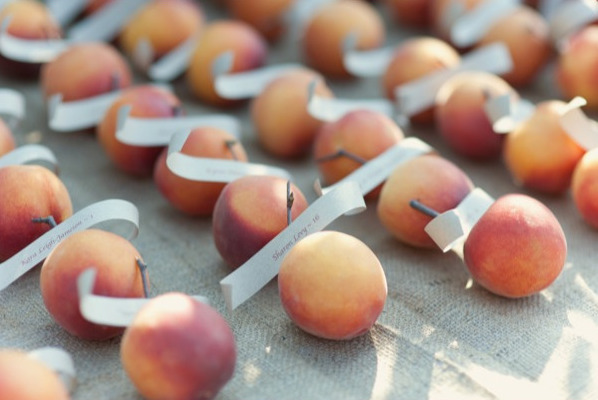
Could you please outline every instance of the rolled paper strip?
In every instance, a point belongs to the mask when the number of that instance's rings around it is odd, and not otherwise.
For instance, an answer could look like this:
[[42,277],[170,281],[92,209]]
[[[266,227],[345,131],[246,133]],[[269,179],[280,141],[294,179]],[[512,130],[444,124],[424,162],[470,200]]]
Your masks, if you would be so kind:
[[25,113],[25,101],[24,97],[20,92],[10,89],[2,88],[4,89],[0,89],[0,114],[7,115],[18,119],[22,119]]
[[585,149],[588,150],[598,147],[598,123],[595,121],[588,118],[580,108],[586,104],[586,99],[580,97],[576,97],[569,102],[566,110],[560,118],[560,123],[562,127],[572,139]]
[[478,42],[485,34],[498,20],[511,13],[517,8],[521,6],[521,0],[487,0],[478,4],[474,9],[459,16],[456,21],[452,24],[450,32],[452,42],[459,47],[465,47],[470,46]]
[[177,132],[172,138],[168,147],[167,166],[173,173],[186,179],[195,181],[216,182],[230,182],[245,175],[265,175],[278,176],[288,180],[293,180],[292,175],[284,169],[277,167],[260,164],[241,162],[233,160],[229,160],[190,156],[180,152],[191,131],[185,132]]
[[425,230],[443,252],[456,249],[454,248],[465,239],[473,227],[494,201],[494,199],[483,190],[479,188],[475,188],[465,197],[457,207],[453,209],[440,214],[429,222],[426,226]]
[[133,53],[132,58],[133,62],[140,68],[143,70],[147,70],[150,66],[155,56],[154,50],[152,44],[147,38],[143,38],[138,41]]
[[30,144],[18,147],[10,152],[0,156],[0,168],[5,166],[12,165],[37,163],[48,164],[52,170],[56,173],[58,172],[58,162],[53,152],[46,146],[35,144]]
[[51,61],[66,49],[70,45],[70,41],[59,39],[48,39],[38,40],[18,38],[9,34],[7,30],[10,23],[11,17],[9,16],[2,20],[0,27],[0,54],[9,59],[21,62],[30,63],[43,63]]
[[76,369],[71,355],[66,351],[57,347],[45,347],[29,351],[27,355],[41,362],[57,373],[65,385],[65,386],[69,392],[73,391],[76,385]]
[[[117,298],[105,296],[95,295],[92,292],[97,272],[92,266],[82,272],[77,279],[77,285],[79,300],[79,308],[84,318],[93,323],[117,327],[126,327],[130,325],[141,308],[151,300],[151,298]],[[206,303],[210,303],[207,298],[202,296],[191,296],[196,300]]]
[[308,235],[321,230],[337,218],[348,213],[355,213],[365,210],[366,206],[358,184],[354,182],[348,182],[338,186],[318,199],[305,210],[286,228],[267,244],[244,264],[220,281],[221,287],[228,309],[232,311],[250,298],[277,275],[284,257],[297,242]]
[[154,81],[167,82],[173,80],[182,74],[187,68],[192,54],[195,48],[199,35],[196,35],[189,38],[168,53],[164,55],[158,60],[149,66],[147,70],[147,75]]
[[129,116],[131,108],[131,105],[124,105],[118,110],[116,138],[120,141],[129,145],[144,146],[162,146],[168,145],[173,135],[180,131],[188,131],[195,128],[208,126],[218,128],[226,131],[238,138],[240,135],[240,125],[238,119],[228,114],[211,114],[195,116],[183,116],[163,118],[137,118]]
[[554,10],[549,21],[550,32],[553,40],[557,48],[561,48],[567,37],[579,30],[584,26],[598,19],[598,3],[594,0],[572,0],[561,2]]
[[61,0],[48,0],[46,4],[50,13],[58,23],[60,26],[64,26],[68,24],[73,21],[76,17],[82,13],[86,6],[89,2],[89,0],[71,0],[67,1]]
[[391,172],[399,165],[411,159],[420,155],[432,152],[434,149],[426,143],[415,137],[410,137],[402,140],[378,156],[368,161],[343,179],[328,187],[321,187],[319,180],[316,180],[314,187],[316,193],[320,196],[327,193],[336,187],[350,181],[354,181],[359,185],[361,192],[364,196],[387,179]]
[[360,51],[356,49],[357,40],[357,36],[354,31],[346,37],[343,44],[343,62],[345,67],[352,75],[360,77],[372,77],[381,76],[386,70],[395,50],[394,46],[386,47],[372,50]]
[[511,132],[532,115],[535,109],[535,105],[527,100],[519,98],[515,98],[510,94],[504,94],[504,95],[493,97],[487,100],[484,106],[486,114],[491,122],[494,132],[501,134],[505,134]]
[[107,221],[126,222],[129,230],[125,236],[129,238],[137,237],[139,224],[139,215],[137,207],[128,201],[117,199],[109,199],[92,204],[79,211],[38,238],[12,257],[0,264],[0,291],[3,290],[25,273],[44,260],[53,248],[64,239],[72,234],[89,228],[93,226]]
[[284,13],[282,17],[288,27],[288,32],[291,38],[299,41],[302,37],[305,25],[316,11],[319,8],[336,0],[303,0],[299,1],[294,1],[289,9]]
[[67,37],[74,41],[103,41],[108,42],[116,38],[124,25],[137,10],[149,0],[113,0],[94,13],[72,26],[67,33]]
[[497,42],[481,47],[470,52],[461,59],[461,63],[453,68],[439,70],[430,74],[396,87],[395,90],[395,96],[400,114],[407,116],[411,116],[430,107],[434,104],[437,92],[443,83],[460,72],[473,70],[489,72],[489,73],[500,74],[510,71],[513,65],[509,50],[503,42]]
[[467,11],[465,4],[460,0],[449,0],[449,4],[445,7],[443,15],[441,15],[440,26],[441,31],[447,32],[451,32],[453,26],[459,18],[460,16],[464,15]]

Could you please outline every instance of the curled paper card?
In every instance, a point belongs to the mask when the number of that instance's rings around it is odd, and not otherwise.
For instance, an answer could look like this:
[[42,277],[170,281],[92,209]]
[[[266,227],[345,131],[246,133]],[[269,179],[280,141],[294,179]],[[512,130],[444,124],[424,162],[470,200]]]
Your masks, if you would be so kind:
[[550,33],[557,48],[561,48],[568,37],[569,36],[592,22],[598,20],[598,3],[594,0],[572,0],[561,2],[554,10],[549,21]]
[[60,26],[64,26],[68,24],[73,21],[76,17],[80,15],[85,8],[89,2],[89,0],[47,0],[47,6],[50,13],[58,23]]
[[12,257],[0,264],[0,291],[3,290],[25,273],[44,260],[53,248],[64,239],[72,234],[89,228],[95,225],[108,221],[126,222],[129,229],[127,237],[132,238],[137,237],[139,222],[138,208],[128,201],[116,199],[110,199],[95,203],[82,209],[48,231]]
[[588,118],[581,109],[581,107],[587,104],[586,100],[580,97],[576,97],[569,102],[566,110],[561,117],[560,120],[561,125],[568,135],[582,147],[587,150],[588,150],[598,147],[598,123],[595,121]]
[[338,186],[318,199],[305,210],[286,228],[267,244],[244,264],[220,281],[222,291],[229,310],[233,310],[250,298],[277,275],[284,257],[297,242],[308,235],[323,229],[338,217],[348,213],[355,213],[365,210],[365,203],[358,184],[354,182],[348,182]]
[[453,26],[460,16],[464,15],[467,11],[465,4],[462,0],[449,0],[447,5],[444,9],[444,11],[440,18],[440,30],[446,32],[450,33]]
[[480,218],[487,210],[494,201],[494,199],[481,189],[477,188],[468,194],[456,208],[440,214],[426,225],[425,230],[443,252],[454,250],[456,245],[463,241]]
[[385,99],[348,99],[328,98],[320,97],[314,92],[317,85],[317,81],[312,81],[308,86],[308,100],[307,109],[309,114],[313,117],[322,121],[331,122],[339,119],[349,112],[361,109],[377,111],[386,115],[392,118],[396,117],[393,103]]
[[[130,325],[141,308],[151,300],[151,298],[118,298],[96,295],[92,293],[97,271],[92,267],[83,271],[79,276],[77,280],[77,285],[79,300],[79,308],[84,318],[93,323],[118,327],[126,327]],[[192,296],[195,300],[208,303],[208,299],[202,296]]]
[[493,97],[487,100],[484,106],[486,114],[491,122],[494,132],[499,133],[509,133],[515,129],[532,115],[535,109],[535,105],[527,100],[519,98],[515,98],[510,94],[506,94],[499,96]]
[[39,163],[50,165],[50,169],[57,173],[58,169],[58,163],[54,154],[50,149],[42,145],[30,144],[21,146],[4,155],[0,156],[0,167],[11,165]]
[[199,35],[191,37],[183,42],[177,47],[161,57],[160,59],[148,65],[146,72],[149,78],[154,81],[167,82],[173,80],[182,74],[187,68],[194,50],[198,41]]
[[432,152],[433,148],[419,139],[412,137],[402,140],[375,158],[370,160],[338,182],[331,186],[327,187],[321,187],[319,179],[315,181],[314,188],[317,194],[321,196],[338,186],[350,181],[356,182],[360,187],[362,195],[365,195],[387,179],[391,172],[399,165],[411,159],[420,155]]
[[394,46],[390,47],[386,47],[374,50],[360,51],[356,49],[357,39],[356,33],[350,33],[345,39],[343,43],[343,62],[345,67],[352,75],[360,77],[373,77],[382,75],[386,70],[395,50]]
[[69,46],[69,42],[61,39],[45,39],[41,40],[23,39],[10,35],[7,30],[10,23],[11,17],[7,16],[0,24],[0,54],[9,59],[27,63],[43,63],[51,61]]
[[291,7],[284,13],[282,17],[288,27],[288,31],[292,38],[296,40],[300,40],[302,36],[305,25],[316,11],[319,8],[336,0],[302,0],[300,1],[293,1]]
[[512,60],[508,48],[501,42],[484,46],[474,50],[462,57],[460,64],[454,68],[444,69],[406,83],[395,88],[395,96],[399,110],[402,115],[411,116],[428,108],[434,104],[438,90],[447,80],[461,72],[466,71],[483,71],[496,74],[501,74],[512,70]]
[[231,160],[197,157],[192,156],[181,153],[181,150],[189,135],[189,132],[179,132],[173,136],[168,148],[167,167],[175,174],[189,180],[211,182],[230,182],[245,175],[267,175],[278,176],[288,180],[292,180],[292,175],[287,171],[281,168],[267,165],[249,163]]
[[120,107],[118,112],[116,138],[120,141],[127,144],[139,146],[163,146],[168,145],[172,136],[179,131],[189,131],[196,128],[209,126],[221,129],[233,135],[238,138],[240,135],[240,125],[237,118],[227,114],[213,114],[193,116],[181,116],[165,118],[137,118],[129,116],[131,108],[130,104]]
[[59,375],[69,392],[73,391],[76,385],[76,370],[72,358],[68,352],[58,347],[43,347],[29,352],[27,355],[41,362]]
[[20,92],[10,89],[2,88],[4,89],[0,89],[0,115],[4,115],[15,118],[20,120],[24,117],[25,113],[25,101],[24,97]]

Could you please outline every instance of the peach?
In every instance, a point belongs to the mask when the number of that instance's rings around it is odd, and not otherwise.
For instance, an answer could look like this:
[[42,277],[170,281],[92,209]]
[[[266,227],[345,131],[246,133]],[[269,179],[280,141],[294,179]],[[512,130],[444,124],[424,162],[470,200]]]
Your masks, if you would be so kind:
[[172,117],[178,115],[181,109],[181,102],[174,94],[156,87],[147,85],[127,88],[110,106],[97,128],[97,138],[108,156],[117,167],[127,173],[139,176],[148,176],[152,173],[155,162],[164,147],[145,147],[130,145],[120,142],[116,137],[116,128],[118,111],[124,104],[132,107],[129,115],[133,117],[154,118]]
[[16,146],[16,142],[11,130],[5,122],[0,117],[0,156],[14,150]]
[[40,287],[44,303],[48,311],[61,327],[73,335],[86,340],[105,340],[120,335],[124,328],[96,324],[88,321],[82,315],[79,308],[79,297],[77,289],[77,279],[80,273],[91,267],[96,269],[97,274],[92,293],[99,295],[120,298],[144,297],[144,289],[142,273],[138,264],[141,257],[136,249],[129,241],[118,235],[110,232],[96,229],[89,229],[74,233],[63,240],[53,249],[43,263],[40,276]]
[[431,17],[431,7],[434,0],[385,0],[384,3],[396,20],[401,24],[419,27],[427,27],[430,25]]
[[189,0],[153,0],[144,5],[130,18],[121,31],[119,38],[120,44],[126,54],[133,56],[140,41],[144,39],[149,41],[156,60],[198,32],[203,24],[204,16],[202,11],[197,3]]
[[87,7],[86,5],[85,12],[87,14],[92,14],[97,11],[101,9],[101,8],[115,0],[88,0]]
[[598,149],[595,148],[587,152],[576,165],[572,178],[571,190],[574,202],[577,209],[580,214],[587,223],[594,228],[598,228]]
[[[346,114],[338,120],[324,124],[320,129],[315,138],[313,151],[315,160],[318,164],[318,168],[326,184],[333,184],[345,177],[369,160],[375,158],[403,139],[404,135],[402,131],[395,122],[385,115],[376,111],[364,110],[357,110]],[[381,189],[381,185],[366,195],[369,200],[377,197]]]
[[99,95],[130,86],[132,81],[131,70],[123,57],[112,45],[98,42],[96,43],[88,43],[74,44],[52,61],[42,67],[40,79],[43,94],[46,99],[55,94],[62,94],[62,101],[75,101]]
[[193,93],[201,100],[212,106],[224,107],[237,105],[239,101],[222,98],[215,90],[212,69],[213,63],[216,58],[225,52],[232,51],[234,58],[230,73],[246,71],[260,67],[264,64],[267,56],[267,44],[255,29],[244,22],[229,20],[210,22],[203,30],[202,34],[191,56],[187,76],[188,82]]
[[72,205],[68,191],[60,179],[51,171],[43,167],[34,165],[13,165],[0,168],[0,216],[0,262],[4,261],[12,256],[45,233],[51,228],[50,224],[33,222],[33,218],[41,218],[52,217],[56,223],[60,223],[72,215]]
[[348,340],[365,333],[373,326],[383,309],[387,295],[387,284],[384,271],[377,257],[367,245],[355,237],[341,232],[331,231],[324,231],[314,233],[299,241],[283,259],[278,276],[280,299],[285,311],[294,323],[306,332],[322,338],[338,340]]
[[229,0],[225,3],[229,11],[234,18],[244,21],[252,26],[269,41],[275,41],[285,32],[286,28],[283,17],[283,13],[292,5],[295,0],[254,0],[250,2],[243,0]]
[[460,16],[461,14],[472,10],[484,0],[436,0],[431,3],[430,16],[431,26],[434,33],[439,38],[448,42],[451,42],[451,30],[456,18]]
[[507,135],[503,153],[505,163],[515,182],[531,189],[550,194],[560,194],[569,189],[573,172],[577,164],[586,151],[570,137],[560,124],[560,118],[566,107],[565,102],[553,100],[539,103],[531,117]]
[[519,194],[509,194],[501,197],[494,202],[473,227],[464,243],[464,261],[474,280],[489,291],[505,297],[516,298],[532,295],[546,288],[558,277],[566,261],[567,251],[566,238],[559,222],[552,212],[542,203],[531,197]]
[[58,374],[53,371],[47,366],[29,355],[23,351],[14,349],[2,349],[0,352],[0,398],[4,399],[21,400],[37,400],[41,399],[50,400],[68,400],[70,397],[67,389],[59,378]]
[[587,101],[588,108],[598,109],[598,26],[590,25],[571,36],[563,47],[558,59],[556,71],[556,78],[558,86],[565,97],[568,99],[578,96],[584,97]]
[[[288,223],[288,216],[287,181],[280,177],[268,176],[246,176],[237,179],[227,184],[220,194],[213,211],[212,224],[214,243],[220,255],[231,268],[235,269],[244,263],[286,227]],[[296,185],[291,184],[290,189],[294,199],[290,209],[291,221],[307,208],[308,204],[303,194]]]
[[475,47],[480,47],[497,42],[503,42],[508,48],[514,65],[511,71],[500,76],[510,84],[517,87],[528,85],[535,79],[539,72],[546,64],[552,53],[552,43],[548,24],[542,15],[529,7],[521,6],[511,13],[495,22]]
[[[166,160],[169,151],[165,147],[156,163],[154,171],[154,181],[160,192],[174,207],[187,214],[192,215],[207,216],[211,215],[219,195],[226,183],[214,182],[191,181],[175,174],[167,167]],[[247,161],[247,155],[242,145],[229,133],[220,129],[208,127],[194,129],[190,134],[181,150],[183,154],[199,157],[225,159],[235,159],[241,162]],[[228,145],[231,141],[236,143],[232,148]]]
[[140,310],[131,325],[127,328],[121,343],[121,358],[124,369],[139,392],[148,400],[170,399],[174,400],[195,399],[213,399],[233,375],[236,361],[236,347],[233,333],[225,319],[213,308],[181,293],[167,293],[154,298]]
[[[439,70],[457,66],[460,62],[460,57],[457,51],[447,43],[439,39],[431,37],[416,37],[402,42],[395,51],[391,59],[381,80],[382,86],[386,97],[392,100],[396,99],[394,91],[396,87],[406,83],[423,77]],[[433,107],[427,109],[411,117],[411,122],[418,123],[431,123],[434,119],[434,114]]]
[[360,0],[343,0],[329,3],[320,7],[306,24],[302,39],[302,47],[305,59],[308,64],[325,75],[332,78],[347,78],[351,76],[344,66],[342,49],[344,41],[350,34],[357,34],[355,50],[369,50],[381,46],[385,38],[385,29],[382,19],[373,6]]
[[314,79],[319,79],[314,92],[319,96],[327,98],[333,97],[331,90],[327,87],[320,75],[310,70],[297,70],[285,74],[269,83],[266,87],[252,102],[251,115],[256,131],[258,140],[265,150],[274,155],[284,158],[300,157],[305,155],[311,148],[316,134],[322,122],[311,116],[307,111],[308,96],[307,87]]
[[440,213],[453,209],[473,190],[473,183],[463,170],[448,160],[436,155],[424,155],[409,160],[396,167],[382,188],[377,207],[378,217],[386,229],[401,242],[411,246],[422,248],[437,248],[436,244],[424,230],[425,226],[429,223],[430,218],[414,209],[410,206],[410,201],[415,199]]
[[495,133],[485,111],[485,104],[488,99],[497,96],[508,94],[518,97],[513,88],[501,78],[495,75],[483,72],[465,72],[457,75],[445,82],[438,91],[436,99],[435,120],[440,134],[452,150],[465,157],[479,161],[484,161],[494,159],[500,156],[505,136]]

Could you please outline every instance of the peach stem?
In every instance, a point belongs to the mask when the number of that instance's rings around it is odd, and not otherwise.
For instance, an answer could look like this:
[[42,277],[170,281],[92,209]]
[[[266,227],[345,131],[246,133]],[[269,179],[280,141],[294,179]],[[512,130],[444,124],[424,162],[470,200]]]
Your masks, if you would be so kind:
[[315,160],[317,162],[323,162],[333,160],[340,157],[346,157],[361,164],[365,164],[366,160],[353,153],[347,151],[347,150],[343,149],[339,149],[337,152],[329,155],[324,156]]
[[37,223],[45,223],[49,225],[53,228],[53,227],[57,226],[57,224],[53,216],[51,214],[50,216],[44,217],[40,217],[32,218],[32,222]]
[[143,289],[145,298],[149,298],[149,294],[147,278],[146,272],[147,268],[147,265],[138,257],[136,257],[136,262],[138,266],[141,273]]
[[292,206],[294,202],[294,195],[292,191],[290,189],[290,181],[287,181],[287,225],[290,225],[292,221],[291,210],[292,210]]
[[424,214],[433,218],[437,217],[439,214],[437,211],[423,204],[417,200],[411,200],[409,203],[411,207],[419,211]]

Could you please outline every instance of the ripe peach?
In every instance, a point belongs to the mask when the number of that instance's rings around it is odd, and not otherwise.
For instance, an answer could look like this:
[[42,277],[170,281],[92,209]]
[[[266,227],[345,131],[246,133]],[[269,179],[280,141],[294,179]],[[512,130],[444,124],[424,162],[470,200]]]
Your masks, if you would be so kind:
[[579,213],[588,224],[594,228],[598,228],[598,149],[594,149],[587,152],[576,165],[572,179],[571,189],[574,202]]
[[229,72],[240,72],[258,68],[264,64],[267,56],[267,44],[255,29],[243,22],[230,20],[223,20],[210,23],[205,27],[192,55],[187,73],[187,77],[191,90],[197,97],[210,105],[221,107],[237,105],[238,101],[223,98],[218,95],[214,87],[214,78],[212,72],[213,61],[224,52],[231,51],[234,55],[232,68]]
[[16,145],[15,139],[10,129],[6,123],[0,117],[0,156],[9,152],[15,149]]
[[[318,164],[318,168],[326,184],[334,184],[358,168],[365,162],[376,157],[403,139],[404,135],[402,131],[395,122],[382,113],[368,110],[357,110],[346,114],[339,120],[327,123],[322,126],[316,136],[314,143],[314,157]],[[380,192],[381,186],[379,186],[366,195],[368,199],[376,198]]]
[[341,232],[331,231],[322,231],[310,235],[298,242],[283,259],[278,276],[278,283],[281,302],[287,314],[300,328],[313,335],[327,339],[348,340],[365,333],[373,326],[383,309],[387,294],[387,285],[385,275],[379,260],[370,248],[357,238]]
[[153,299],[141,309],[130,326],[126,330],[121,343],[121,358],[124,369],[139,392],[148,400],[169,399],[213,399],[233,375],[236,361],[236,349],[234,336],[226,320],[213,308],[181,293],[167,293]]
[[286,28],[282,15],[292,4],[294,0],[254,0],[251,2],[244,0],[229,0],[225,3],[229,11],[234,18],[244,21],[252,26],[269,41],[274,41],[280,37],[284,32]]
[[132,79],[130,68],[121,54],[112,46],[98,41],[97,43],[83,43],[73,45],[55,59],[42,67],[40,79],[43,94],[45,98],[60,93],[63,101],[70,101],[79,100],[99,95],[130,86]]
[[509,93],[516,97],[517,95],[513,88],[501,78],[495,75],[483,72],[465,72],[457,75],[445,82],[438,92],[436,99],[435,119],[439,132],[453,150],[457,153],[468,158],[481,161],[497,158],[501,153],[504,136],[494,132],[490,121],[486,114],[484,106],[487,100],[492,97],[504,95]]
[[[221,256],[231,268],[235,269],[244,263],[287,226],[287,181],[280,177],[268,176],[246,176],[237,179],[227,184],[220,194],[213,211],[212,224],[214,243]],[[307,208],[308,204],[302,192],[292,183],[290,189],[294,198],[291,209],[291,219],[293,220]]]
[[524,297],[538,292],[547,287],[558,277],[565,263],[567,252],[566,238],[558,220],[546,206],[534,198],[519,194],[509,194],[496,200],[472,228],[464,244],[464,260],[474,280],[489,291],[502,296],[513,298]]
[[383,21],[373,6],[360,0],[345,0],[327,4],[318,9],[306,25],[302,39],[302,46],[305,59],[308,64],[325,75],[334,78],[347,78],[351,75],[346,69],[343,62],[343,53],[342,49],[343,43],[349,34],[357,34],[355,50],[367,50],[377,48],[384,42],[385,32]]
[[[165,148],[160,155],[154,169],[154,181],[162,195],[175,207],[181,211],[190,215],[208,216],[212,214],[216,201],[226,183],[212,182],[191,181],[175,174],[167,167],[166,160],[169,150]],[[209,127],[193,129],[180,151],[184,154],[197,157],[227,159],[235,159],[241,162],[247,161],[247,156],[242,145],[238,142],[230,149],[226,142],[236,141],[234,136],[223,130]]]
[[377,213],[380,220],[387,230],[400,241],[411,246],[423,248],[437,248],[436,244],[424,230],[425,226],[429,223],[430,218],[414,209],[409,205],[410,201],[414,199],[441,213],[457,207],[462,200],[470,193],[474,186],[472,182],[464,171],[448,160],[436,155],[424,155],[411,159],[396,167],[382,188],[377,207]]
[[23,400],[37,400],[41,399],[52,400],[68,400],[70,397],[66,388],[57,374],[44,364],[20,350],[8,349],[2,349],[0,352],[0,398],[4,399]]
[[384,3],[397,21],[402,24],[420,27],[427,27],[430,25],[431,17],[431,7],[434,0],[385,0]]
[[77,278],[82,271],[91,267],[98,270],[93,290],[93,294],[121,298],[144,297],[143,278],[137,262],[141,257],[133,245],[127,240],[113,233],[96,229],[89,229],[74,233],[56,245],[43,263],[40,276],[40,286],[43,299],[47,310],[60,325],[71,334],[86,340],[105,340],[121,334],[124,328],[100,325],[87,321],[82,315],[79,308],[79,297],[77,289]]
[[559,120],[566,106],[563,101],[554,101],[546,101],[538,104],[532,116],[513,131],[507,135],[504,147],[503,155],[505,163],[513,178],[517,183],[529,188],[550,194],[561,194],[569,188],[575,167],[586,151],[572,139],[563,129]]
[[[392,59],[388,65],[381,81],[383,89],[387,98],[395,100],[395,88],[410,81],[423,77],[441,69],[450,68],[454,67],[460,63],[460,57],[457,51],[447,43],[439,39],[431,37],[418,37],[406,40],[399,45],[393,55]],[[434,116],[433,106],[427,110],[421,112],[411,117],[411,121],[417,123],[429,123],[433,122]]]
[[130,145],[120,142],[116,137],[116,127],[118,111],[122,105],[131,105],[130,116],[134,117],[155,118],[176,116],[181,110],[181,102],[175,95],[167,91],[148,85],[143,85],[130,88],[124,91],[112,104],[97,127],[97,138],[109,157],[120,170],[133,175],[144,176],[151,175],[156,161],[163,147],[145,147]]
[[72,206],[69,194],[66,188],[59,178],[51,171],[41,166],[29,165],[13,165],[0,168],[0,216],[0,262],[4,261],[18,252],[51,228],[48,224],[32,222],[32,219],[52,216],[57,224],[72,215]]
[[306,87],[315,79],[320,79],[314,91],[319,96],[327,98],[333,97],[331,90],[327,87],[320,75],[310,70],[297,70],[285,74],[271,82],[265,88],[253,101],[251,111],[252,119],[256,129],[257,137],[261,145],[270,153],[280,157],[299,157],[304,155],[311,149],[314,138],[322,122],[311,116],[307,111],[308,95]]

